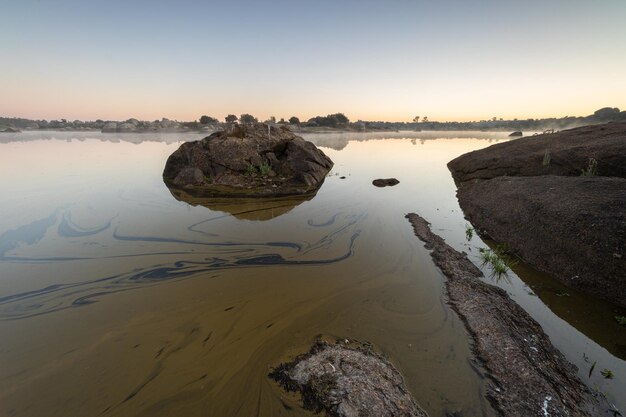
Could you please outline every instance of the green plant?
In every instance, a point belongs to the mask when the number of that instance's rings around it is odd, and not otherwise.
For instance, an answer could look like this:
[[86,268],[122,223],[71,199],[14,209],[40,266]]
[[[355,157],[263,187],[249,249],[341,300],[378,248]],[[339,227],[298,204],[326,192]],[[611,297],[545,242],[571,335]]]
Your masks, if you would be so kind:
[[267,176],[269,173],[271,169],[271,166],[268,164],[264,162],[258,167],[259,169],[259,171],[262,176]]
[[256,167],[252,164],[248,164],[245,171],[246,175],[252,176],[252,175],[256,174],[257,171]]
[[609,369],[605,368],[600,372],[602,376],[606,379],[613,379],[614,377],[614,373]]
[[542,164],[544,167],[550,165],[551,159],[550,151],[548,150],[546,150],[543,158]]
[[471,240],[473,237],[474,229],[467,225],[466,226],[465,233],[467,241],[471,241]]
[[617,321],[619,325],[624,326],[626,326],[626,316],[615,316],[615,320]]
[[597,160],[593,158],[589,158],[587,169],[582,170],[581,175],[582,176],[596,176],[597,174],[597,169],[598,165]]
[[517,262],[508,256],[505,249],[501,247],[497,247],[494,249],[490,249],[480,248],[479,251],[483,266],[488,264],[492,270],[492,275],[499,279],[506,275],[511,268],[517,264]]

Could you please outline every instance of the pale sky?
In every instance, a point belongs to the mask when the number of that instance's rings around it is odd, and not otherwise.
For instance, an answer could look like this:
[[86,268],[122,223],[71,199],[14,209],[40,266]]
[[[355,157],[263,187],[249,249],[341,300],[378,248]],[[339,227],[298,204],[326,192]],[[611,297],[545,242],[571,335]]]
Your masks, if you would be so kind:
[[587,115],[603,106],[626,108],[626,0],[575,0],[479,1],[457,0],[419,1],[390,0],[192,1],[140,1],[0,0],[0,116],[54,119],[161,119],[195,120],[204,114],[222,119],[226,114],[250,113],[260,118],[297,116],[302,119],[343,111],[350,119],[408,121],[417,115],[440,121]]

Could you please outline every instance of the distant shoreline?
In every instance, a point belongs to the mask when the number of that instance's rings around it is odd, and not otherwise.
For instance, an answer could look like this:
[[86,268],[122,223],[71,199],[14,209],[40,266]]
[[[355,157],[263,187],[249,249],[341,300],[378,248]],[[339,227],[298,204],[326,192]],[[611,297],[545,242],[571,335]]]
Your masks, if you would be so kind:
[[[403,131],[469,131],[492,132],[542,132],[548,130],[562,130],[589,125],[613,122],[626,122],[626,111],[622,111],[618,108],[605,107],[597,110],[589,116],[568,116],[557,118],[506,120],[494,118],[487,120],[464,122],[439,122],[416,116],[412,122],[366,121],[358,120],[353,122],[341,113],[325,116],[318,116],[302,122],[296,116],[286,121],[282,118],[278,123],[274,117],[264,123],[287,127],[296,133],[317,133]],[[73,131],[100,131],[104,133],[160,133],[211,132],[223,129],[237,122],[238,116],[229,115],[226,123],[204,115],[198,121],[183,122],[164,118],[152,121],[142,121],[133,118],[122,121],[107,121],[99,119],[95,121],[40,120],[0,117],[0,132],[9,132],[30,130]],[[246,114],[240,116],[244,122],[257,121],[253,116]]]

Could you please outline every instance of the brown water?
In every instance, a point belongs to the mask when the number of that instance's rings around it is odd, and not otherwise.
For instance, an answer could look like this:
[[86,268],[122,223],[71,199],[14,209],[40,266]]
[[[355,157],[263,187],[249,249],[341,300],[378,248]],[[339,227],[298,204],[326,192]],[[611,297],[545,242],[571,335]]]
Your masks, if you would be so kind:
[[[197,139],[192,135],[111,135],[95,133],[24,133],[0,140],[0,182],[3,193],[0,244],[0,415],[31,416],[104,415],[127,416],[185,415],[234,416],[304,415],[296,395],[284,393],[266,376],[270,368],[306,350],[317,334],[370,341],[399,368],[416,400],[434,417],[461,410],[464,415],[494,415],[484,398],[485,382],[469,351],[467,334],[459,318],[445,305],[442,277],[402,216],[412,210],[432,221],[434,230],[461,250],[485,246],[477,237],[465,243],[465,225],[445,163],[460,154],[487,146],[506,135],[474,133],[435,134],[415,133],[311,136],[335,162],[335,167],[316,196],[308,200],[280,199],[269,201],[185,201],[184,196],[175,196],[162,184],[161,173],[166,157],[184,140]],[[597,381],[612,399],[619,398],[626,368],[616,349],[603,347],[624,342],[620,327],[610,327],[618,336],[611,341],[578,331],[554,313],[513,273],[509,282],[499,283],[541,323],[559,348],[584,371],[580,351],[617,373],[615,381]],[[372,179],[392,176],[401,180],[397,187],[380,189],[371,186]],[[564,320],[577,321],[563,313]]]

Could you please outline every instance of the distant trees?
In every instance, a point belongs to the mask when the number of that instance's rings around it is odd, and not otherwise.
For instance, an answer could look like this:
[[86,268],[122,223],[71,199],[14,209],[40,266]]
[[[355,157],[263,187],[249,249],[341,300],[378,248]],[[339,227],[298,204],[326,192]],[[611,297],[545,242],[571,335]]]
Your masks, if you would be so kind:
[[293,125],[299,125],[300,123],[299,117],[293,116],[288,119],[289,123]]
[[418,123],[419,123],[420,116],[416,116],[413,118],[413,122]]
[[426,116],[425,115],[422,119],[422,123],[428,123],[428,117]]
[[205,125],[208,124],[215,124],[220,122],[215,118],[211,117],[210,117],[206,115],[204,115],[200,117],[200,123]]
[[331,127],[336,128],[343,127],[347,127],[349,123],[349,119],[342,113],[337,113],[324,116],[319,116],[309,119],[308,124],[318,126]]
[[237,116],[233,114],[230,114],[225,117],[226,124],[227,123],[235,123],[238,119],[238,117]]
[[258,122],[258,119],[255,117],[249,114],[242,114],[239,119],[242,124],[250,124]]

